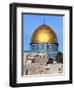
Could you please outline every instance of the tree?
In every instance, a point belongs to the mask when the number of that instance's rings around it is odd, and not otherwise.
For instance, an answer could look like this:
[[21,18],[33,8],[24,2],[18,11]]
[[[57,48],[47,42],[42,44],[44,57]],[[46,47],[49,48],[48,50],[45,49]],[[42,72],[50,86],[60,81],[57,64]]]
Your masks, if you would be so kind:
[[57,54],[56,59],[57,63],[63,63],[63,53],[59,51]]
[[51,58],[50,57],[47,63],[48,64],[52,64],[53,63],[53,59]]

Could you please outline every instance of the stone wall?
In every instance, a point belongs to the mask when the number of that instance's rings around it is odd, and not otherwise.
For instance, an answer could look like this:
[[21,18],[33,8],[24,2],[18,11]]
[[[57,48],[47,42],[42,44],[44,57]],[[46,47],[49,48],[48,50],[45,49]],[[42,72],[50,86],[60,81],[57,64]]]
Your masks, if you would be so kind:
[[52,63],[54,64],[47,63],[48,61],[48,55],[43,53],[39,53],[41,54],[28,54],[26,55],[25,53],[24,57],[23,68],[23,75],[34,75],[45,74],[49,74],[62,73],[63,71],[63,64],[61,63]]
[[43,65],[42,66],[37,63],[33,63],[35,64],[31,64],[29,65],[24,67],[24,75],[32,75],[45,74],[49,74],[62,73],[63,71],[63,64],[60,63],[56,64],[48,64],[47,66]]

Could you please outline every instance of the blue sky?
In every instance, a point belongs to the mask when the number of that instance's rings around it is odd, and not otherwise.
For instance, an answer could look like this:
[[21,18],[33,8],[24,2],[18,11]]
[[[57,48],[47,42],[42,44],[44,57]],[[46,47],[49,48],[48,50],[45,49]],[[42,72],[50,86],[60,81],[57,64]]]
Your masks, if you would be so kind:
[[31,14],[33,15],[27,14],[23,14],[23,45],[24,43],[23,48],[25,50],[29,50],[30,46],[31,37],[33,32],[34,32],[36,28],[43,24],[44,24],[44,17],[45,19],[45,24],[46,24],[52,28],[55,32],[57,36],[59,45],[59,51],[62,51],[63,53],[63,16],[49,15],[35,15]]

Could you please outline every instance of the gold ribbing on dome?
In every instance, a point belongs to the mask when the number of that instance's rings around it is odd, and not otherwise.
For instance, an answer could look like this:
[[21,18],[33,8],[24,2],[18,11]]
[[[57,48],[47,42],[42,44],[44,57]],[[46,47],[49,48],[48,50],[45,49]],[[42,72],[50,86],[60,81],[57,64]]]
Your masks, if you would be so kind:
[[42,25],[35,30],[35,33],[34,31],[31,39],[31,43],[38,43],[36,44],[41,43],[57,43],[57,37],[54,31],[48,26],[44,24],[45,25]]

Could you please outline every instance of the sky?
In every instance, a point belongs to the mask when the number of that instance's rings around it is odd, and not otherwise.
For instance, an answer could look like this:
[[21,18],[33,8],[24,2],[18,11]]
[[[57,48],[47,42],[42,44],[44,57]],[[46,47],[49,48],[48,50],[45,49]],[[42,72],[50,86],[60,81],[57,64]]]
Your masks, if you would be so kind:
[[59,47],[59,51],[63,52],[63,16],[60,16],[56,15],[58,16],[54,15],[38,15],[34,14],[36,15],[32,14],[24,14],[22,15],[23,19],[22,17],[23,23],[22,27],[23,25],[23,45],[24,43],[23,48],[25,50],[29,50],[30,49],[30,45],[32,34],[36,29],[37,28],[41,25],[45,23],[46,24],[52,28],[55,32],[57,36],[59,45],[58,49]]

